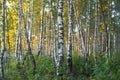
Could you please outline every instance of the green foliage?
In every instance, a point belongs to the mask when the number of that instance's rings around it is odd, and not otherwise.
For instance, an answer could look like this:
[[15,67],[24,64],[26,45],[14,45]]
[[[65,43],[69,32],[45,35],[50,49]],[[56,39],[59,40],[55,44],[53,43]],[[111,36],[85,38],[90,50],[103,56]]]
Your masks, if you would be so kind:
[[4,66],[3,64],[4,69],[4,73],[5,75],[4,76],[5,80],[24,80],[23,77],[21,77],[18,71],[16,66],[17,62],[15,58],[13,57],[11,58],[10,58],[8,62],[10,63],[6,64],[8,65],[7,67],[5,62],[4,61]]
[[113,57],[107,58],[106,55],[101,56],[103,57],[99,56],[97,60],[97,64],[96,67],[92,68],[94,69],[92,79],[95,80],[119,80],[120,78],[120,61],[119,63],[120,59],[116,57],[119,56],[120,57],[119,55],[115,54],[114,53]]
[[[95,67],[94,60],[92,53],[89,57],[89,61],[87,67],[86,66],[86,62],[84,57],[78,56],[78,54],[76,53],[74,53],[72,58],[73,62],[73,66],[72,73],[68,75],[67,76],[66,69],[66,57],[65,55],[65,60],[63,66],[63,68],[61,70],[63,74],[62,77],[61,75],[62,80],[120,80],[120,57],[119,59],[120,55],[118,54],[113,54],[113,56],[108,58],[107,55],[103,55],[101,56],[97,55],[97,60],[96,65]],[[9,68],[6,68],[6,63],[4,63],[4,66],[5,80],[24,80],[28,79],[29,80],[59,80],[59,78],[60,77],[56,76],[56,69],[55,64],[50,56],[40,56],[35,58],[36,60],[36,65],[37,63],[36,69],[36,73],[34,76],[32,72],[33,68],[33,66],[32,66],[30,58],[28,57],[25,62],[23,66],[23,64],[19,65],[21,66],[20,71],[17,66],[18,63],[14,57],[9,60]],[[27,76],[27,78],[25,79],[25,76]],[[105,52],[104,54],[106,54]]]
[[38,58],[36,64],[37,62],[37,71],[36,69],[37,73],[35,76],[35,80],[48,80],[52,79],[55,73],[54,62],[53,64],[52,60],[50,56],[42,56]]
[[[89,62],[87,67],[85,67],[86,63],[85,65],[85,58],[80,56],[77,55],[79,54],[74,53],[73,56],[73,76],[74,76],[72,80],[80,80],[78,79],[83,80],[89,80],[90,75],[92,72],[92,68],[91,67],[93,66],[93,62]],[[91,60],[92,60],[92,59],[91,58]],[[87,69],[86,70],[86,68],[87,68]]]

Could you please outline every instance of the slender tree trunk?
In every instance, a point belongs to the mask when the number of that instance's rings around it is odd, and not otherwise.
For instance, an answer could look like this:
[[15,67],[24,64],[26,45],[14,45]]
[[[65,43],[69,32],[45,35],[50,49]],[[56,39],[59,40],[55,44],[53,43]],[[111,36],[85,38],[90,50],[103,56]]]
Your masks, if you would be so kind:
[[104,50],[104,32],[101,32],[100,41],[100,55],[102,55]]
[[97,2],[97,22],[98,26],[97,33],[97,46],[98,50],[97,48],[97,53],[101,54],[100,53],[100,17],[101,19],[100,14],[101,16],[100,11],[100,4],[99,0]]
[[111,46],[110,48],[111,42],[111,36],[109,31],[108,36],[108,53],[109,57],[111,54],[110,55],[111,51],[110,53]]
[[89,47],[90,43],[89,45],[90,39],[90,29],[89,31],[90,25],[90,0],[88,0],[87,15],[87,19],[86,24],[87,29],[86,32],[86,70],[88,73],[87,68],[89,61]]
[[114,32],[113,36],[113,40],[114,48],[114,53],[113,51],[114,55],[116,52],[116,34]]
[[[108,26],[106,22],[106,20],[105,17],[106,15],[105,15],[105,11],[103,9],[104,9],[104,6],[103,6],[102,1],[99,0],[101,11],[102,12],[101,14],[102,14],[101,17],[102,17],[103,26],[105,27],[105,31],[103,32],[103,38],[104,38],[104,40],[103,43],[105,44],[103,45],[103,53],[104,51],[108,53]],[[104,35],[106,35],[104,36]],[[105,43],[104,42],[105,42]]]
[[101,32],[101,38],[102,36],[101,41],[102,39],[101,44],[101,54],[102,56],[103,52],[105,52],[107,48],[106,49],[107,41],[107,40],[105,36],[106,36],[106,32],[107,32],[107,27],[105,20],[105,13],[103,9],[104,8],[101,0],[99,0],[99,4],[101,12],[102,12],[101,15],[101,21],[102,25],[100,25],[106,28],[105,30],[106,30],[106,31],[104,31]]
[[95,22],[94,35],[94,39],[93,50],[94,60],[96,65],[96,59],[97,47],[98,49],[97,44],[97,36],[98,24],[98,10],[97,12],[98,6],[98,2],[99,1],[95,0]]
[[55,31],[55,27],[53,14],[53,10],[52,7],[53,9],[52,4],[52,0],[51,1],[51,23],[52,33],[51,37],[52,35],[52,53],[53,61],[57,64],[56,51],[56,42]]
[[83,38],[82,30],[81,25],[81,18],[80,21],[78,15],[77,17],[78,13],[75,11],[77,11],[74,4],[73,3],[73,7],[75,12],[76,18],[75,17],[76,20],[78,29],[79,41],[81,41],[80,49],[82,46],[82,50],[80,50],[80,53],[82,56],[85,55],[85,46]]
[[30,12],[30,2],[29,0],[29,11],[30,13],[29,14],[31,13],[29,20],[30,24],[29,33],[29,39],[31,42],[32,34],[32,29],[34,17],[34,0],[32,0],[32,8]]
[[108,10],[108,23],[109,21],[108,25],[108,29],[107,27],[108,31],[108,55],[110,58],[111,55],[111,51],[110,53],[111,47],[111,30],[110,32],[111,28],[111,19],[112,15],[111,11],[112,13],[111,8],[111,4],[113,4],[109,2],[111,1],[108,1],[108,5],[109,9]]
[[72,37],[73,29],[72,31],[73,27],[73,19],[72,21],[73,17],[72,19],[73,15],[73,11],[72,13],[73,5],[73,0],[69,0],[69,2],[68,7],[69,5],[68,10],[69,15],[68,16],[69,20],[68,31],[68,43],[67,56],[67,72],[69,75],[72,71]]
[[6,71],[9,71],[9,66],[10,54],[10,46],[9,37],[9,33],[8,20],[8,13],[6,8],[6,32],[7,30],[6,42],[8,45],[7,51],[8,49],[7,53],[6,58]]
[[[35,74],[36,70],[35,72],[36,68],[36,64],[35,59],[32,53],[31,48],[29,36],[26,26],[26,24],[23,11],[22,7],[22,3],[20,3],[20,10],[23,23],[24,27],[25,37],[26,37],[27,47],[28,49],[26,50],[28,50],[26,55],[24,59],[25,61],[26,59],[26,58],[29,54],[31,59],[31,60],[33,67],[33,74]],[[19,2],[20,2],[20,1],[19,0]]]
[[[19,42],[21,36],[21,32],[20,21],[20,9],[18,12],[18,31],[16,41],[16,52],[15,50],[16,54],[16,57],[18,61],[20,61],[21,53],[20,52],[22,51],[19,51],[19,44],[20,40]],[[18,4],[20,3],[19,1]]]
[[42,17],[41,24],[41,28],[40,41],[40,47],[38,51],[38,56],[41,54],[43,54],[43,50],[44,44],[43,46],[44,34],[44,11],[45,7],[44,0],[42,0]]
[[57,69],[57,74],[58,76],[62,75],[61,71],[60,71],[62,67],[64,55],[63,52],[64,54],[63,48],[64,50],[64,36],[63,23],[63,5],[64,1],[63,0],[59,0],[58,7],[58,25],[59,29],[58,36],[58,56]]
[[48,33],[49,35],[48,29],[49,25],[48,22],[50,21],[47,20],[48,18],[46,20],[46,55],[48,55]]
[[3,58],[5,51],[5,10],[6,4],[6,0],[2,0],[2,26],[1,39],[1,44],[2,48],[1,46],[0,60],[0,79],[2,80],[4,77],[3,62]]

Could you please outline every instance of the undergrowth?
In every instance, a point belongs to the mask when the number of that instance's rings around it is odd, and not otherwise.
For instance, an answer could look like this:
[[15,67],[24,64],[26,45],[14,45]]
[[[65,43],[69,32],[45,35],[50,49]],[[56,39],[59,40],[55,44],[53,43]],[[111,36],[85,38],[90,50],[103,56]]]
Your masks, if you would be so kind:
[[[113,54],[112,57],[106,57],[106,55],[102,55],[102,56],[97,55],[97,59],[96,64],[95,66],[93,55],[90,55],[89,57],[89,61],[86,68],[86,61],[84,57],[79,57],[77,53],[74,53],[73,56],[73,66],[72,73],[68,76],[66,73],[66,59],[65,57],[64,62],[62,70],[63,73],[62,80],[120,80],[120,55],[118,54]],[[38,56],[40,57],[35,57],[36,63],[36,73],[34,76],[32,72],[33,69],[30,58],[26,59],[25,63],[20,65],[21,67],[19,70],[17,66],[18,62],[17,63],[16,58],[10,58],[9,63],[10,64],[5,64],[4,62],[4,74],[5,80],[55,80],[59,80],[58,76],[56,76],[56,66],[54,62],[53,62],[51,57],[49,56]],[[24,76],[26,76],[26,79],[25,78]]]

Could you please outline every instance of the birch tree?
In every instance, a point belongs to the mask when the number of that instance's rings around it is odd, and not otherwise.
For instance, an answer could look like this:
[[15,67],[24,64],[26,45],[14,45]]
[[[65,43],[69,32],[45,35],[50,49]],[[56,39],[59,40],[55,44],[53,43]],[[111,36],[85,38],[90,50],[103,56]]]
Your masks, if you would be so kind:
[[73,0],[69,0],[68,8],[68,12],[69,16],[68,14],[69,21],[68,30],[68,42],[67,55],[67,72],[69,75],[72,71],[72,36],[73,22],[72,18],[73,16],[73,10],[72,12],[73,6]]
[[41,54],[43,54],[43,50],[44,44],[43,46],[44,36],[44,13],[45,7],[44,0],[42,0],[42,16],[41,23],[41,27],[40,40],[40,46],[38,52],[38,56]]
[[[18,11],[18,31],[16,41],[16,57],[19,62],[21,58],[21,51],[19,49],[19,43],[21,40],[21,32],[20,21],[21,17],[20,19],[21,16],[20,13],[20,9]],[[20,8],[20,3],[19,0],[18,0],[18,4]],[[21,45],[20,44],[20,46],[21,46]]]
[[8,22],[9,24],[8,15],[8,10],[6,6],[5,14],[6,16],[5,17],[6,21],[5,19],[6,23],[5,22],[6,26],[6,32],[7,30],[6,38],[6,42],[8,45],[6,48],[6,54],[7,52],[6,56],[6,60],[5,58],[6,62],[6,70],[7,72],[9,68],[10,56],[10,46],[9,33],[9,29]]
[[[87,18],[86,19],[88,19],[86,20],[86,29],[88,30],[86,31],[86,70],[89,62],[89,48],[90,48],[90,43],[89,43],[90,42],[90,29],[89,28],[90,28],[90,4],[91,3],[90,0],[88,0],[88,2],[87,3],[88,5],[87,5]],[[87,70],[86,71],[87,71]]]
[[51,17],[51,22],[52,34],[51,32],[52,40],[52,55],[53,61],[57,64],[56,49],[56,43],[55,30],[54,18],[53,13],[53,6],[52,5],[53,1],[51,0],[51,9],[50,13]]
[[3,79],[4,77],[3,63],[3,58],[5,51],[5,10],[6,4],[6,0],[2,0],[2,26],[1,39],[1,44],[2,48],[1,46],[0,60],[0,79]]
[[64,54],[63,50],[64,48],[64,37],[63,24],[63,5],[64,1],[63,0],[59,0],[58,7],[58,28],[59,26],[58,35],[58,56],[57,69],[57,74],[58,76],[62,74],[60,71],[60,70],[62,67]]
[[[35,74],[36,70],[35,72],[36,68],[36,64],[35,59],[32,53],[31,46],[30,41],[31,43],[31,39],[29,38],[30,34],[29,36],[27,28],[26,25],[27,27],[26,23],[23,11],[22,6],[22,4],[19,0],[20,4],[20,10],[23,23],[24,27],[24,31],[26,39],[27,45],[27,50],[28,50],[25,56],[24,60],[26,60],[27,56],[31,56],[30,57],[33,67],[33,74]],[[30,0],[28,0],[28,1],[29,1]]]

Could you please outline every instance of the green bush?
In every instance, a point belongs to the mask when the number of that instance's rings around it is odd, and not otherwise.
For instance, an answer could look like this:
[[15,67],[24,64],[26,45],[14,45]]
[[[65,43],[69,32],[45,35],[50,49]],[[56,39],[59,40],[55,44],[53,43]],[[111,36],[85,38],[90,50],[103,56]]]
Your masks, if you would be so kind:
[[[114,57],[107,58],[106,55],[101,56],[103,57],[99,56],[97,60],[97,64],[94,68],[92,79],[99,80],[120,80],[120,61],[119,63],[120,59],[117,58],[117,56],[116,57],[115,59],[115,57],[113,58]],[[118,54],[115,54],[113,55],[117,55]]]

